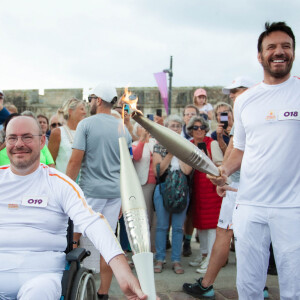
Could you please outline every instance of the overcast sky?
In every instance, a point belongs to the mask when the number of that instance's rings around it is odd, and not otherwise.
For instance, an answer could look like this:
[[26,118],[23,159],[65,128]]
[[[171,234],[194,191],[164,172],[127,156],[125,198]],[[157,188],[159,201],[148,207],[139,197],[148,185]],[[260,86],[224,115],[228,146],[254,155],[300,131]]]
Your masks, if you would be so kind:
[[[1,6],[0,31],[0,54],[1,64],[0,89],[19,89],[92,87],[102,81],[108,81],[118,87],[128,84],[132,86],[156,86],[153,74],[169,67],[170,58],[173,54],[173,86],[201,86],[228,85],[236,76],[246,75],[257,81],[262,80],[262,69],[256,58],[257,52],[256,47],[258,35],[263,31],[265,21],[285,21],[292,27],[297,41],[300,41],[300,0],[294,0],[124,0],[16,0],[0,0]],[[292,71],[293,75],[300,75],[299,47],[296,46],[296,60]]]

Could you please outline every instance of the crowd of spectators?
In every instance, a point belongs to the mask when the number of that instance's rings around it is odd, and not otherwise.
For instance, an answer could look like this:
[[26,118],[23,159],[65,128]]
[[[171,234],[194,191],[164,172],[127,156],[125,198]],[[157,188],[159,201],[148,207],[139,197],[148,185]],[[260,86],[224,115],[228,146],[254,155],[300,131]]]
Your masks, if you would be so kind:
[[[143,191],[146,204],[150,231],[151,250],[155,255],[154,273],[161,273],[166,263],[166,252],[171,234],[171,254],[172,268],[176,274],[183,274],[184,270],[181,262],[181,256],[188,256],[192,254],[190,243],[194,232],[199,245],[199,253],[194,261],[189,262],[191,266],[198,267],[195,271],[201,274],[206,274],[216,236],[216,230],[219,218],[222,199],[217,193],[216,188],[207,178],[205,174],[191,168],[169,152],[160,144],[140,125],[132,120],[128,106],[123,113],[124,123],[129,137],[128,146],[130,152],[132,147],[132,159]],[[115,128],[122,117],[122,108],[124,104],[120,101],[114,105],[115,100],[105,102],[101,93],[106,92],[105,88],[98,87],[89,97],[91,115],[96,115],[99,120],[90,117],[86,119],[87,106],[84,101],[73,98],[65,101],[55,115],[51,116],[49,121],[47,116],[40,114],[36,116],[31,111],[25,111],[20,114],[37,118],[43,134],[47,137],[46,144],[42,150],[40,158],[41,162],[55,168],[78,182],[83,169],[81,185],[88,196],[93,195],[89,204],[96,210],[108,215],[108,219],[112,218],[111,226],[115,231],[119,213],[120,203],[119,192],[112,195],[109,188],[104,189],[100,182],[106,182],[110,185],[119,186],[119,161],[116,140],[119,134],[112,135],[112,126]],[[172,130],[200,148],[213,162],[217,167],[221,164],[229,142],[234,120],[232,106],[224,102],[217,103],[213,108],[207,101],[207,92],[203,89],[197,89],[194,93],[193,103],[186,105],[183,109],[182,116],[170,114],[167,118],[154,115],[155,122]],[[173,213],[166,210],[163,203],[162,187],[168,173],[178,169],[187,177],[188,193],[188,199],[186,207],[179,213]],[[0,118],[2,129],[0,133],[0,166],[9,164],[9,159],[6,152],[5,141],[5,130],[10,120],[19,115],[15,107],[9,104],[7,108],[3,103],[4,93],[0,91],[1,103]],[[100,271],[102,267],[102,284],[99,290],[100,299],[106,299],[112,275],[104,261],[100,261]],[[125,228],[124,221],[121,217],[119,232],[120,242],[124,252],[131,251]],[[245,90],[250,85],[249,81],[245,86],[240,86],[230,90],[223,89],[223,93],[230,95],[231,100],[235,100],[234,93]],[[110,209],[103,209],[94,203],[102,201],[115,202],[112,206],[115,212],[113,217]],[[76,145],[73,145],[76,134],[76,128],[81,124],[80,136],[78,132]],[[75,248],[79,243],[79,237],[74,234]],[[92,169],[104,163],[102,171]],[[97,158],[95,153],[102,152],[101,159]],[[220,116],[227,116],[225,123]],[[95,193],[95,186],[98,186],[99,192]],[[112,163],[106,163],[109,156]],[[215,130],[211,130],[213,123]],[[97,130],[101,128],[101,135]],[[100,190],[107,191],[101,194]],[[85,124],[80,122],[85,119]],[[229,241],[233,238],[230,234]],[[109,180],[109,176],[115,177]],[[94,269],[99,270],[99,266]]]
[[[143,191],[147,209],[151,240],[151,251],[156,254],[155,272],[162,272],[166,254],[166,247],[169,241],[169,231],[172,230],[172,260],[174,272],[178,274],[185,273],[180,263],[181,255],[187,256],[191,255],[190,241],[195,227],[200,241],[200,252],[196,265],[200,266],[204,261],[208,262],[215,235],[215,231],[220,208],[221,198],[217,195],[214,187],[206,178],[204,174],[193,170],[175,157],[164,148],[140,125],[132,120],[128,105],[123,112],[124,123],[131,137],[133,162]],[[206,153],[217,166],[221,163],[224,151],[224,142],[227,146],[229,141],[228,137],[233,123],[232,107],[226,103],[218,103],[214,109],[207,99],[207,92],[202,88],[195,90],[193,102],[184,107],[182,116],[176,115],[171,115],[166,118],[155,114],[154,121],[159,124],[169,128],[195,144],[204,143],[206,147]],[[43,134],[47,137],[46,144],[41,151],[41,162],[53,167],[65,174],[67,173],[67,167],[72,154],[73,144],[76,133],[77,126],[86,117],[87,106],[84,101],[73,98],[64,102],[56,114],[49,117],[41,114],[37,115],[29,111],[20,112],[24,115],[28,115],[38,120]],[[165,210],[163,205],[159,177],[164,179],[169,170],[181,169],[187,178],[189,187],[188,204],[185,210],[178,214],[170,213]],[[4,106],[4,93],[0,90],[0,120],[1,124],[0,139],[0,165],[10,164],[5,147],[5,130],[7,125],[12,118],[19,115],[15,106],[9,103]],[[81,166],[83,170],[83,178],[82,182],[94,176],[93,170],[88,169],[85,162],[83,166],[76,161],[75,177],[72,171],[72,160],[69,169],[69,175],[78,182]],[[118,101],[115,105],[110,105],[104,114],[110,114],[116,118],[122,118],[122,102]],[[92,94],[89,98],[92,115],[97,113],[96,95]],[[224,129],[219,117],[221,112],[228,112],[228,128]],[[127,237],[120,240],[124,251],[130,251]],[[95,160],[95,153],[83,154],[81,158],[91,155],[91,160]],[[211,131],[212,120],[218,123],[215,131]],[[108,166],[104,173],[116,172]],[[108,124],[106,119],[101,126],[103,131]],[[121,236],[124,236],[124,225],[121,225]],[[93,140],[95,144],[103,142],[103,135],[100,141]],[[157,164],[160,164],[160,174],[157,174]],[[111,154],[104,153],[102,160]]]
[[[151,120],[169,129],[170,136],[186,139],[185,143],[191,143],[207,155],[219,170],[219,176],[208,175],[194,169],[172,154],[172,149],[166,149],[161,141],[156,141],[152,135],[131,119],[130,107],[117,98],[116,88],[99,85],[91,91],[88,98],[91,116],[86,118],[86,103],[76,99],[71,99],[64,103],[58,113],[50,118],[27,111],[18,113],[15,106],[4,103],[4,93],[0,89],[0,165],[14,164],[13,152],[15,146],[26,151],[25,144],[30,144],[38,135],[44,141],[37,151],[36,161],[57,169],[79,183],[89,208],[104,215],[112,230],[116,232],[118,220],[122,216],[120,193],[120,155],[118,137],[124,136],[144,194],[149,224],[152,251],[155,255],[154,272],[161,273],[165,267],[169,236],[171,236],[171,260],[173,272],[181,276],[185,271],[181,263],[181,256],[192,256],[191,240],[195,230],[200,244],[198,257],[189,264],[197,268],[196,272],[204,275],[194,283],[184,283],[183,291],[200,299],[214,299],[213,283],[222,267],[226,265],[234,226],[236,241],[237,271],[237,288],[241,299],[260,299],[269,297],[265,286],[268,260],[273,246],[278,269],[282,299],[298,299],[299,293],[299,255],[298,234],[299,228],[298,171],[299,160],[297,138],[299,134],[299,109],[282,108],[284,98],[291,108],[298,99],[299,87],[299,78],[289,76],[294,58],[295,40],[292,30],[283,22],[265,24],[266,31],[261,34],[258,41],[258,59],[264,69],[264,81],[254,86],[252,81],[240,76],[221,91],[232,100],[232,105],[221,101],[213,107],[208,101],[207,92],[201,88],[195,90],[193,102],[183,107],[183,115],[170,115],[165,118],[158,114]],[[112,276],[110,266],[100,257],[100,285],[97,299],[107,299]],[[9,134],[9,130],[15,123],[19,129],[21,122],[32,123],[32,117],[39,121],[41,134]],[[284,170],[286,160],[298,159],[295,164],[289,164],[294,169],[283,177],[278,171]],[[279,137],[274,133],[274,127],[282,130],[288,140],[286,144],[277,143]],[[75,224],[74,247],[80,246],[81,227]],[[124,250],[131,251],[127,241],[121,244]],[[49,137],[49,149],[45,143],[45,136]],[[253,117],[256,112],[259,116],[257,124]],[[123,221],[120,231],[125,234]],[[275,117],[273,105],[278,113]],[[8,135],[6,151],[6,129]],[[274,263],[272,256],[270,262]]]

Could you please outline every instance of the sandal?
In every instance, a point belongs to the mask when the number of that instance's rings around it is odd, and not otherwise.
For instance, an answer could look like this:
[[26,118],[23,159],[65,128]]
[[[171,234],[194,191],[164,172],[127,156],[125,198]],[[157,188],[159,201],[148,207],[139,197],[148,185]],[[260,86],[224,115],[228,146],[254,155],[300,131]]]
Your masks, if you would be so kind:
[[175,274],[184,274],[184,270],[180,263],[179,262],[175,262],[173,265],[172,269],[173,269]]
[[161,261],[157,261],[154,266],[154,273],[161,273],[163,268],[163,262]]

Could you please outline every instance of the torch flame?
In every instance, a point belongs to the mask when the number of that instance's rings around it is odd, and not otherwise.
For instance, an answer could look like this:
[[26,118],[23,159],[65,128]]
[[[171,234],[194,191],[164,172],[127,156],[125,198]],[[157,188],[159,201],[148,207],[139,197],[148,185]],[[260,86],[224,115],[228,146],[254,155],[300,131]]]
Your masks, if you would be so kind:
[[121,97],[121,101],[124,103],[128,104],[131,108],[131,109],[136,111],[137,109],[137,107],[138,97],[128,90],[128,87],[125,87],[125,90],[123,96]]

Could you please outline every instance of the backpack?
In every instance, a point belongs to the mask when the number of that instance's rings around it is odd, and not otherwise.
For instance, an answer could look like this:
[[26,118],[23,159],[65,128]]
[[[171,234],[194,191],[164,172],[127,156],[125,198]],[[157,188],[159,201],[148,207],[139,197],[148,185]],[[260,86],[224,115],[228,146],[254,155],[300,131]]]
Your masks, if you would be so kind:
[[[163,203],[164,207],[168,212],[173,213],[181,213],[186,208],[188,200],[188,195],[189,187],[187,177],[179,168],[179,170],[171,171],[169,170],[164,183],[159,183],[160,188],[160,192],[163,198]],[[160,172],[160,164],[157,164],[157,174],[161,173]]]

